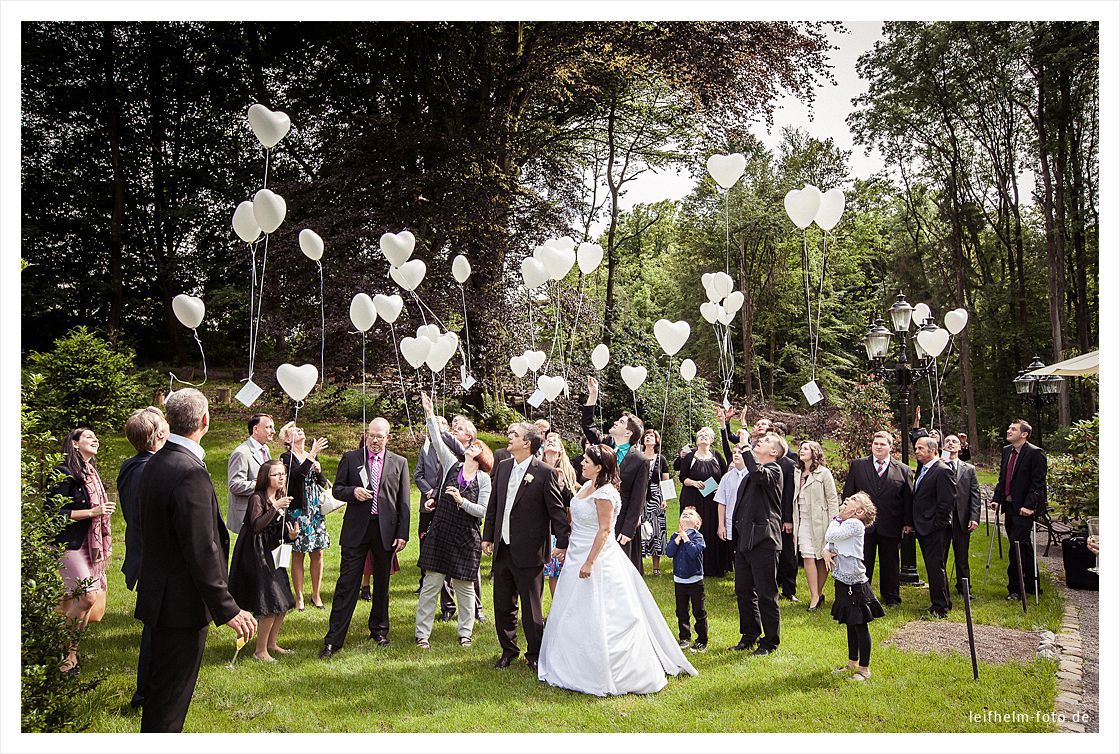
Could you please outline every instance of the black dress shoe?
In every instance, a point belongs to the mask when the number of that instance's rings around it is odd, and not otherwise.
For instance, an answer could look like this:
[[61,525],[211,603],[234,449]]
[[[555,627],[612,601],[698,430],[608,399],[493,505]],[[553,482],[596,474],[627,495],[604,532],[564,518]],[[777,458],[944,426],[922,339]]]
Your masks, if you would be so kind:
[[371,601],[371,592],[369,586],[361,587],[359,596],[361,600],[367,601]]
[[530,669],[537,671],[538,669],[538,660],[527,660],[526,662]]
[[753,656],[765,656],[770,654],[776,650],[773,648],[762,645],[759,645],[752,653]]
[[794,594],[782,594],[782,598],[795,603],[799,603],[800,601],[798,597]]
[[341,647],[336,647],[329,644],[324,644],[319,654],[319,659],[325,660],[330,659],[332,655],[340,651]]
[[502,655],[495,663],[494,667],[499,669],[509,667],[514,657],[506,655]]
[[1020,602],[1022,598],[1020,594],[1016,593],[1011,593],[1005,598],[1009,601],[1013,601]]
[[729,648],[733,651],[743,651],[751,649],[755,647],[758,639],[750,640],[746,637],[742,637],[739,643]]
[[901,599],[891,599],[889,600],[885,600],[882,604],[887,607],[891,607],[903,604]]

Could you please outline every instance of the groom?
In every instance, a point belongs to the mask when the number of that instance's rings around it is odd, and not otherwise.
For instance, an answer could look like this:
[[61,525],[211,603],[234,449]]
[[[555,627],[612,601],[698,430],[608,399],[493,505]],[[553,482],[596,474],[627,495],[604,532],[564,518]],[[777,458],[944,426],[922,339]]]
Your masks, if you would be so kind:
[[552,468],[538,460],[536,456],[543,440],[537,427],[527,422],[511,425],[507,436],[510,458],[503,459],[495,469],[492,486],[492,497],[486,513],[482,546],[484,553],[493,555],[492,579],[493,583],[494,622],[502,652],[494,667],[505,668],[519,655],[516,639],[516,622],[519,599],[521,604],[522,624],[527,646],[525,654],[529,667],[536,671],[544,625],[541,602],[543,590],[543,566],[549,559],[550,529],[556,537],[556,549],[550,554],[562,559],[568,544],[569,526],[558,479]]

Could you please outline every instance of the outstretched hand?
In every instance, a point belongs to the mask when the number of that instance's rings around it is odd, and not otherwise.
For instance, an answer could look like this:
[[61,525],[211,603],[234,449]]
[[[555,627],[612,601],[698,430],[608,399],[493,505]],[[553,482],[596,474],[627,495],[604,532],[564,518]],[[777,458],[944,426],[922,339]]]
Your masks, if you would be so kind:
[[587,380],[587,390],[588,392],[587,405],[592,405],[597,402],[599,389],[599,382],[594,376],[588,375]]
[[425,417],[426,418],[432,417],[434,413],[433,405],[428,393],[421,391],[421,402]]

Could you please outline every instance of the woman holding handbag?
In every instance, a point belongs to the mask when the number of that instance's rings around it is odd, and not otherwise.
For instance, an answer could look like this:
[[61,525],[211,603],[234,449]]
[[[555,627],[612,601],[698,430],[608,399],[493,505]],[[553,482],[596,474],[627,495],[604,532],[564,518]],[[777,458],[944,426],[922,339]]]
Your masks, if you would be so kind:
[[279,436],[286,449],[280,456],[287,474],[287,495],[291,500],[287,515],[288,519],[298,527],[293,547],[291,575],[296,609],[303,612],[304,555],[309,552],[313,607],[324,609],[320,589],[324,567],[322,551],[331,546],[322,504],[328,482],[316,457],[329,445],[325,437],[320,437],[314,441],[310,450],[305,449],[306,436],[304,430],[296,426],[294,422],[289,422],[280,429]]
[[296,524],[285,519],[292,498],[284,495],[287,485],[287,475],[284,462],[277,458],[262,463],[256,479],[255,489],[248,502],[245,517],[234,547],[229,574],[229,593],[240,607],[253,613],[259,621],[254,658],[266,662],[276,661],[272,654],[291,654],[289,650],[278,645],[278,635],[286,613],[295,605],[287,572],[274,555],[274,550],[281,551],[285,541],[295,539],[298,533]]
[[831,472],[825,465],[823,447],[815,441],[805,441],[799,447],[793,505],[794,545],[800,552],[803,559],[806,577],[811,597],[808,611],[816,611],[826,600],[823,591],[828,572],[825,561],[826,537],[832,519],[839,514],[839,498],[835,482]]

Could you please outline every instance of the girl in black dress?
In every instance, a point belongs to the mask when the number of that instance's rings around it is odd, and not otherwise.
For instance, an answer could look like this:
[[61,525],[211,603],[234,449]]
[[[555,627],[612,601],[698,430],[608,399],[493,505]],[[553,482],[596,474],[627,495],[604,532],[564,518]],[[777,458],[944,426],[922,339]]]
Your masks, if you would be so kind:
[[250,497],[240,533],[237,537],[232,557],[229,578],[229,592],[240,607],[253,613],[258,620],[258,627],[254,659],[274,663],[273,654],[291,654],[289,650],[278,645],[278,635],[286,613],[293,608],[295,603],[286,568],[276,568],[271,551],[286,540],[294,540],[299,529],[295,522],[285,524],[285,514],[292,499],[286,495],[287,477],[284,463],[277,458],[262,464],[258,473],[254,492]]
[[[720,453],[711,449],[716,435],[710,427],[701,427],[696,434],[696,450],[685,446],[674,461],[674,469],[679,470],[682,486],[680,497],[681,511],[690,506],[695,507],[703,522],[700,532],[708,544],[704,551],[704,573],[706,577],[720,577],[727,572],[729,564],[730,544],[718,537],[719,514],[715,496],[718,483],[727,469],[726,461]],[[702,492],[709,477],[716,483],[706,495]]]

